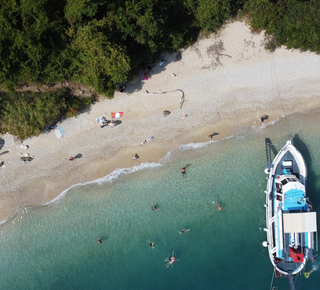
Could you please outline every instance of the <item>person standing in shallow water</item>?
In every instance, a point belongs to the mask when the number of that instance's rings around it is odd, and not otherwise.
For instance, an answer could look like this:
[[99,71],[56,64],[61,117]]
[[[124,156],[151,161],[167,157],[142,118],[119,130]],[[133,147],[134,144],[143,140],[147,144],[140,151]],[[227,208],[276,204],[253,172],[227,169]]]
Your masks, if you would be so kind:
[[184,178],[186,174],[186,168],[187,168],[191,165],[187,164],[185,167],[181,168],[181,171]]

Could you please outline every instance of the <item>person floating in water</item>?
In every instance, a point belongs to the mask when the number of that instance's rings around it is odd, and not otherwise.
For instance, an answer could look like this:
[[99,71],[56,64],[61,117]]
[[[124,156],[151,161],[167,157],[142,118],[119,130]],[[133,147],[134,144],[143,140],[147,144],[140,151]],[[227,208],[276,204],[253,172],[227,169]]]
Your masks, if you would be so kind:
[[167,262],[166,266],[168,267],[172,265],[175,261],[179,261],[179,259],[176,259],[174,256],[174,252],[172,252],[172,256],[167,258],[165,261]]
[[186,232],[189,232],[191,230],[189,229],[184,229],[182,230],[178,233],[182,234]]
[[213,200],[213,202],[216,206],[219,211],[222,211],[222,206],[217,203],[216,204]]
[[153,248],[155,247],[155,242],[150,242],[150,247]]
[[100,238],[98,238],[98,243],[101,244],[102,244],[102,242]]
[[157,206],[156,208],[157,205],[156,204],[152,206],[152,210],[158,210]]
[[186,174],[186,168],[187,168],[191,165],[187,164],[185,167],[181,168],[181,171],[184,178]]

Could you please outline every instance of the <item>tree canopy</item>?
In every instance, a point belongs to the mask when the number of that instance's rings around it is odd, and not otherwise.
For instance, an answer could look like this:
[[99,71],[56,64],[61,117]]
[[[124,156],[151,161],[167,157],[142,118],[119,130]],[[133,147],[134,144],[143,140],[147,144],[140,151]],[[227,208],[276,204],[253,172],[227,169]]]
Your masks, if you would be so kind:
[[[253,29],[258,31],[263,29],[272,36],[269,48],[274,49],[278,46],[285,45],[290,48],[320,52],[320,0],[143,0],[0,0],[0,83],[2,90],[14,93],[16,87],[25,84],[49,84],[68,80],[94,87],[96,92],[112,97],[117,85],[125,80],[131,80],[140,71],[159,59],[162,52],[174,52],[193,43],[201,32],[209,33],[216,31],[228,20],[243,15]],[[3,92],[2,98],[6,98]]]

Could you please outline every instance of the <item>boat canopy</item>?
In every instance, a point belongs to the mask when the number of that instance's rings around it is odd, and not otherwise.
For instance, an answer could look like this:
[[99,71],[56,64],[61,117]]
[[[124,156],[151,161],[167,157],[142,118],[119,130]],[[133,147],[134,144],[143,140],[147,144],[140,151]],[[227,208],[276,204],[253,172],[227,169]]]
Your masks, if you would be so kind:
[[317,219],[316,212],[305,212],[301,213],[283,213],[284,233],[296,233],[313,232],[317,232]]

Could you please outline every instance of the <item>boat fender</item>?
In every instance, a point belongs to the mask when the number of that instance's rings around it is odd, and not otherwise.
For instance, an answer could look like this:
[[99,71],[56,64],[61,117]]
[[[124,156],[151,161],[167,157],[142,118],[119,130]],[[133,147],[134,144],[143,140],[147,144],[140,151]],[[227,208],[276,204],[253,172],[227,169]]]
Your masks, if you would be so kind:
[[271,173],[270,172],[270,169],[268,168],[267,168],[263,171],[267,174]]
[[313,206],[310,204],[308,204],[309,209],[312,211],[313,211]]
[[261,244],[265,247],[268,247],[269,243],[266,241],[265,241]]

